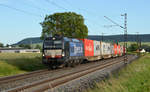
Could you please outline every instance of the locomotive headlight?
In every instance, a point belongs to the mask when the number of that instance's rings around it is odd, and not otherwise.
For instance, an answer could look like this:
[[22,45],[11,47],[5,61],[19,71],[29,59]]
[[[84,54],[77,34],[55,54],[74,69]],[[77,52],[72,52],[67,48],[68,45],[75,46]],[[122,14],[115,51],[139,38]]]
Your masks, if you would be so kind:
[[63,51],[62,56],[65,56],[65,53]]
[[43,53],[43,58],[45,56]]

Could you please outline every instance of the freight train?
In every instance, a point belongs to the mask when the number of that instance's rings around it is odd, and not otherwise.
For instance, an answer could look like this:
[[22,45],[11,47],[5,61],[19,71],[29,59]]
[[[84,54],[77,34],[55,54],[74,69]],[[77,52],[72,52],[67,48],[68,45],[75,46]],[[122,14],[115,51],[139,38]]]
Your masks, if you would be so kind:
[[95,61],[102,59],[110,58],[124,55],[125,51],[125,48],[123,46],[115,44],[115,43],[113,44],[100,41],[91,40],[87,39],[80,39],[70,38],[59,36],[55,36],[57,37],[49,37],[45,38],[44,42],[43,43],[43,51],[42,55],[43,55],[42,59],[42,63],[50,67],[51,68],[55,68],[59,66],[74,66],[81,63]]

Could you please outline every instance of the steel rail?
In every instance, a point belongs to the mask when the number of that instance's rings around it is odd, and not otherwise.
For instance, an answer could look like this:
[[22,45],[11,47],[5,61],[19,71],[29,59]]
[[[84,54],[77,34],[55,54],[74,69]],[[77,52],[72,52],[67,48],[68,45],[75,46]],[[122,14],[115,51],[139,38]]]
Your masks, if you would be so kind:
[[29,76],[34,74],[39,73],[46,71],[46,69],[42,70],[39,70],[32,72],[21,74],[16,75],[12,76],[2,77],[0,79],[0,84],[3,83],[16,80],[17,79],[21,79],[23,77],[24,79],[25,76]]
[[[55,78],[50,78],[39,82],[33,83],[32,84],[21,87],[16,88],[8,91],[9,92],[17,92],[21,91],[23,92],[23,90],[31,89],[32,88],[42,84],[48,83],[48,84],[41,88],[37,88],[36,91],[33,92],[41,92],[48,89],[53,88],[59,85],[67,82],[71,80],[73,80],[82,76],[86,75],[95,71],[98,70],[102,69],[109,66],[113,65],[117,63],[119,63],[124,60],[122,58],[120,59],[116,58],[109,61],[112,61],[108,63],[104,62],[102,65],[98,65],[94,66],[84,69],[74,72],[66,74],[63,75]],[[50,84],[52,86],[49,86],[49,82]],[[117,61],[114,60],[118,59],[117,60]],[[56,81],[58,82],[53,82]]]
[[[15,75],[13,76],[1,77],[0,80],[0,84],[3,84],[16,81],[24,79],[33,77],[38,75],[50,73],[56,72],[62,70],[60,69],[50,71],[47,69],[42,69],[44,70],[39,70],[27,73]],[[62,68],[66,70],[67,69],[69,68]],[[103,60],[104,63],[106,60]],[[78,66],[80,66],[79,64]]]
[[42,69],[44,70],[39,70],[27,73],[17,75],[5,77],[0,78],[0,84],[8,83],[11,82],[19,80],[21,80],[33,77],[39,75],[45,74],[58,71],[61,69],[53,70],[54,71],[50,71],[47,69]]
[[[94,67],[91,69],[85,70],[78,72],[77,72],[73,74],[69,74],[65,76],[62,76],[62,78],[65,77],[67,78],[60,80],[59,78],[59,81],[52,83],[50,84],[52,85],[45,85],[47,86],[40,88],[42,89],[38,89],[34,92],[42,92],[49,89],[54,88],[57,86],[61,85],[68,82],[81,77],[96,71],[102,69],[106,68],[107,67],[111,66],[115,64],[120,63],[120,61],[114,61],[116,62],[111,62],[103,65],[101,66]],[[46,82],[51,82],[49,81],[48,81]]]

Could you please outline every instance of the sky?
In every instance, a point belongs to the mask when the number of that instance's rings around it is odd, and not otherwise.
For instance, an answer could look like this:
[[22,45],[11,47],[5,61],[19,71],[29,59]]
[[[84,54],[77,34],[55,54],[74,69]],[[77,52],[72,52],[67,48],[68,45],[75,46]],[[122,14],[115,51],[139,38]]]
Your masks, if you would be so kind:
[[88,27],[89,35],[100,35],[104,32],[104,35],[112,35],[123,34],[123,29],[122,29],[118,26],[114,26],[110,27],[110,25],[115,25],[104,17],[105,15],[117,23],[122,26],[124,25],[124,17],[120,15],[126,13],[127,13],[127,23],[128,33],[131,34],[136,34],[137,31],[141,34],[149,34],[150,32],[150,0],[0,0],[0,42],[6,44],[12,44],[29,37],[39,37],[41,36],[42,28],[40,24],[44,19],[45,16],[48,15],[59,12],[76,12],[77,14],[81,14],[84,18],[85,19],[85,23]]

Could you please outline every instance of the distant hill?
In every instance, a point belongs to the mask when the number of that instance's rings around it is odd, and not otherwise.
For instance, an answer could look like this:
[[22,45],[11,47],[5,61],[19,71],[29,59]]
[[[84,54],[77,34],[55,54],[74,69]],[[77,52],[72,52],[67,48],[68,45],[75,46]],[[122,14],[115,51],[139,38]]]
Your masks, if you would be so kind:
[[42,43],[42,39],[41,41],[40,37],[35,37],[33,38],[27,38],[22,40],[15,44],[13,45],[26,44],[35,44]]
[[[41,37],[35,37],[33,38],[27,38],[22,40],[15,44],[15,45],[24,44],[36,44],[44,42],[39,38]],[[109,35],[107,36],[103,36],[103,40],[106,41],[113,42],[111,41],[118,42],[123,42],[124,40],[124,36],[122,35]],[[142,42],[150,42],[150,34],[141,34],[140,36],[139,34],[139,40],[140,38]],[[94,35],[90,35],[89,34],[88,39],[97,40],[99,41],[102,40],[102,36]],[[136,38],[137,40],[137,35],[133,35],[129,34],[128,37],[128,41],[133,42],[137,41]]]

